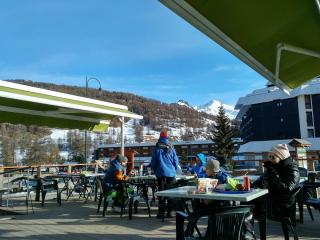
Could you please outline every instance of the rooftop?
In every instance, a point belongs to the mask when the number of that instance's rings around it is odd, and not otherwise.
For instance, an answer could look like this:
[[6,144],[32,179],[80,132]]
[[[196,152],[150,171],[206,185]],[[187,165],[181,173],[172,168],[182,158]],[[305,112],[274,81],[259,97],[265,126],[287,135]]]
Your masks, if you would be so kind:
[[274,86],[268,87],[261,89],[255,90],[251,93],[250,93],[243,97],[239,98],[235,106],[235,109],[240,110],[236,118],[236,119],[240,119],[247,110],[250,105],[268,102],[279,99],[286,99],[295,97],[300,95],[313,94],[320,94],[320,79],[318,78],[300,86],[294,89],[288,94],[278,88]]
[[[280,140],[258,141],[252,141],[244,144],[239,147],[238,153],[257,153],[268,152],[272,149],[271,148],[278,144],[287,144],[290,151],[295,151],[294,147],[293,147],[288,144],[293,140],[291,139],[282,139]],[[311,146],[307,148],[310,151],[319,151],[320,149],[320,138],[306,138],[305,140],[311,144]]]

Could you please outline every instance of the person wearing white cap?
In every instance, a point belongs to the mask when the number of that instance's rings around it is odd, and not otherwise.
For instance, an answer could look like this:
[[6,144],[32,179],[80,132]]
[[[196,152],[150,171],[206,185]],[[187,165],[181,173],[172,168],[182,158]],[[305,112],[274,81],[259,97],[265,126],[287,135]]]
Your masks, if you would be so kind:
[[269,192],[269,197],[271,201],[272,206],[273,214],[281,216],[290,214],[288,212],[291,207],[295,204],[295,196],[299,188],[300,176],[297,163],[290,155],[290,153],[286,144],[278,144],[272,148],[268,156],[268,161],[264,162],[264,166],[266,169],[265,173],[257,180],[252,184],[253,187],[268,188]]
[[271,151],[268,156],[270,161],[275,164],[279,163],[282,160],[284,160],[290,157],[290,153],[286,144],[279,144],[277,145],[271,149]]

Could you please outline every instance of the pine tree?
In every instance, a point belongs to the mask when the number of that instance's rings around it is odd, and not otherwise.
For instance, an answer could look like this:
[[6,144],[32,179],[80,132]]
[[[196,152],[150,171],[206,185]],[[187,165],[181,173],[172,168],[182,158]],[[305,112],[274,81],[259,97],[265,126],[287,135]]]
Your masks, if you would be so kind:
[[213,154],[215,158],[219,161],[221,165],[225,165],[228,159],[229,161],[234,154],[234,145],[232,139],[233,135],[233,131],[229,118],[226,116],[225,111],[222,105],[219,108],[218,116],[217,116],[215,128],[212,131],[212,136],[211,138],[214,143],[213,146],[214,153]]

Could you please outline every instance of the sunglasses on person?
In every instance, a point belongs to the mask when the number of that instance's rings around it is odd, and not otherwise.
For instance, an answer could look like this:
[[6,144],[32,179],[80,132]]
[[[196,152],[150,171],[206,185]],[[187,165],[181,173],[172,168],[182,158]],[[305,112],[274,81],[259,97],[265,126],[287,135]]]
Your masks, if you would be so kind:
[[270,154],[268,158],[270,159],[268,160],[274,160],[275,158],[275,156],[271,154],[271,156]]

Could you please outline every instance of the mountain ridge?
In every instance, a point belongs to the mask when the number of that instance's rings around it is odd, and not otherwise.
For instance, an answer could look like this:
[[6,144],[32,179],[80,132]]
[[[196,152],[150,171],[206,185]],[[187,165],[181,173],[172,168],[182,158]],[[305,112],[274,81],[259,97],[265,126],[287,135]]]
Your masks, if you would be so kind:
[[[155,141],[160,131],[166,129],[170,132],[173,139],[177,141],[182,140],[210,139],[211,134],[210,129],[212,129],[215,122],[216,116],[206,112],[204,107],[196,109],[189,105],[188,101],[180,100],[176,103],[164,103],[157,100],[147,98],[130,93],[123,92],[107,91],[104,90],[100,92],[96,89],[88,88],[86,93],[85,87],[62,85],[41,82],[37,82],[22,80],[11,80],[11,81],[22,84],[40,88],[76,95],[119,104],[126,105],[130,111],[143,116],[144,120],[126,120],[127,130],[127,142],[134,142]],[[109,133],[110,137],[107,143],[114,143],[119,141],[118,137],[119,133],[118,129],[120,124],[116,119],[110,123]]]
[[238,110],[234,110],[234,106],[226,104],[224,104],[221,102],[217,100],[211,100],[205,104],[194,107],[197,111],[204,112],[209,113],[207,114],[217,115],[219,110],[219,107],[222,106],[225,110],[226,115],[231,119],[235,119],[236,116],[238,112]]

